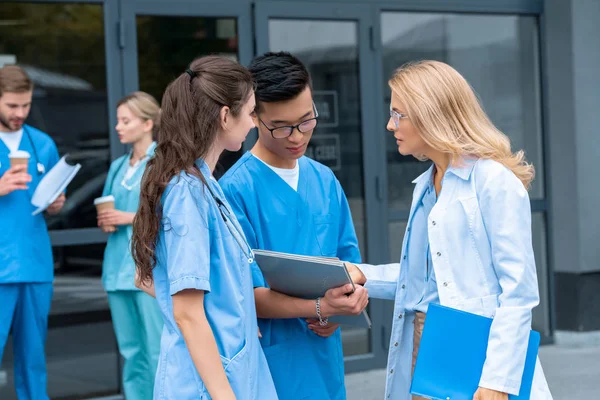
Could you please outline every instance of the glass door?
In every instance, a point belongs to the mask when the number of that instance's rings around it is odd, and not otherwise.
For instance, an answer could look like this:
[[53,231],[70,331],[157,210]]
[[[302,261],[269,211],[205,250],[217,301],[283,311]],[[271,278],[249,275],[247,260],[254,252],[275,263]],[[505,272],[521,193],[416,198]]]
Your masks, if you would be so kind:
[[[258,2],[256,6],[257,53],[261,54],[267,51],[289,51],[304,62],[312,76],[314,101],[321,120],[312,138],[306,155],[331,168],[341,183],[349,201],[363,259],[373,263],[379,262],[379,228],[377,211],[379,200],[376,191],[377,175],[370,154],[376,154],[370,135],[374,113],[370,108],[374,104],[370,87],[367,83],[372,69],[371,58],[369,7],[341,4]],[[381,344],[381,320],[377,302],[372,300],[369,311],[374,323],[372,330],[343,327],[342,332],[347,371],[353,371],[371,368],[385,361]]]
[[[124,49],[124,86],[127,94],[137,90],[148,92],[160,102],[164,91],[170,82],[185,70],[192,60],[205,55],[220,55],[233,58],[246,66],[252,55],[251,6],[249,2],[208,2],[193,0],[182,0],[155,2],[122,0],[121,45]],[[220,162],[226,170],[241,156],[241,151],[236,153],[225,153]]]
[[[387,116],[391,93],[387,83],[396,68],[407,62],[422,59],[438,60],[450,64],[462,74],[474,88],[493,123],[510,138],[512,149],[524,149],[528,160],[536,166],[536,176],[529,193],[531,198],[533,243],[537,269],[541,304],[533,310],[533,328],[546,337],[551,336],[549,284],[546,243],[546,201],[543,172],[544,168],[541,109],[541,86],[539,72],[538,23],[536,17],[531,15],[505,14],[430,12],[412,12],[397,10],[382,10],[379,15],[380,35],[381,88],[380,113]],[[421,162],[410,156],[400,156],[393,135],[381,128],[381,136],[385,143],[381,157],[386,159],[388,216],[388,262],[399,262],[401,246],[408,219],[414,185],[412,181],[430,166],[430,162]],[[469,32],[481,32],[474,36]],[[472,60],[483,60],[474,64]]]
[[[67,200],[61,212],[53,216],[45,215],[53,247],[55,278],[46,344],[47,393],[51,399],[80,398],[113,394],[119,391],[118,355],[105,293],[101,283],[101,266],[106,236],[98,230],[93,200],[101,194],[112,156],[120,155],[116,146],[117,139],[113,132],[114,111],[120,78],[118,55],[108,50],[115,39],[113,28],[118,16],[117,0],[50,1],[0,1],[0,65],[16,63],[24,69],[34,83],[32,104],[27,123],[47,133],[57,145],[60,156],[69,155],[68,162],[81,164],[82,168],[67,189]],[[0,400],[16,400],[13,346],[14,342],[11,335],[7,340],[0,366]]]

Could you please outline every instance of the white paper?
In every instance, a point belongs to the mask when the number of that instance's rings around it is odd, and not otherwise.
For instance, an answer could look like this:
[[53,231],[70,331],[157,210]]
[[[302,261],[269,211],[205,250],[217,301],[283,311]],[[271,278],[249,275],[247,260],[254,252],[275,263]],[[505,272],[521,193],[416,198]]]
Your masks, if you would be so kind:
[[42,212],[54,202],[66,188],[73,179],[81,167],[80,163],[73,166],[66,163],[66,154],[59,161],[51,170],[46,173],[38,185],[33,195],[31,202],[35,207],[39,207],[31,214],[36,215]]

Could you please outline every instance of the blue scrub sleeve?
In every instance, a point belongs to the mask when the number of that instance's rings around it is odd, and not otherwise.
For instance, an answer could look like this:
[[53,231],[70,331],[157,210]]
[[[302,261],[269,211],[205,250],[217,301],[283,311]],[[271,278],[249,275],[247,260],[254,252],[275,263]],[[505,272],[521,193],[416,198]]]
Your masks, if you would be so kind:
[[344,261],[348,261],[354,263],[361,263],[361,256],[359,248],[358,241],[353,223],[350,207],[344,192],[340,184],[336,178],[336,189],[339,202],[340,211],[339,214],[339,233],[337,255],[338,258]]
[[167,187],[163,202],[163,225],[168,277],[170,285],[170,294],[173,295],[185,289],[193,289],[210,292],[210,242],[209,229],[207,224],[210,204],[204,194],[200,183],[190,182],[189,178],[181,177],[177,183]]
[[[225,184],[220,186],[221,187],[229,204],[237,219],[251,248],[255,250],[258,246],[256,234],[248,218],[246,207],[245,207],[239,191],[234,192],[230,189],[235,188],[235,185]],[[268,287],[260,269],[255,261],[251,265],[252,278],[254,287]]]

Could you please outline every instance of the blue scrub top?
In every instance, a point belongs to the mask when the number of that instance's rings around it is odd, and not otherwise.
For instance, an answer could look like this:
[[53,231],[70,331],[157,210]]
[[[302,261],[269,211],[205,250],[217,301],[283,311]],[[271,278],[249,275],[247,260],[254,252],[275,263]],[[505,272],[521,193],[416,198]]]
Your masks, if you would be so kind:
[[[162,198],[163,211],[162,226],[156,246],[156,264],[153,273],[156,296],[165,324],[161,340],[161,350],[154,391],[154,399],[211,399],[196,369],[182,335],[173,317],[172,295],[186,289],[205,290],[204,304],[205,313],[214,335],[225,372],[238,400],[278,399],[266,360],[258,339],[258,331],[251,272],[247,258],[231,232],[236,230],[227,226],[220,214],[217,205],[199,177],[183,172],[171,180]],[[196,164],[214,192],[223,202],[233,224],[242,232],[217,182],[212,179],[209,168],[201,159]]]
[[[306,157],[299,158],[299,176],[298,191],[294,190],[272,170],[250,153],[246,154],[221,178],[219,182],[239,221],[252,248],[315,256],[336,257],[359,264],[361,257],[348,203],[340,184],[331,170],[323,165]],[[261,341],[280,399],[345,399],[344,367],[340,329],[328,338],[321,338],[308,329],[304,319],[258,319],[262,335]],[[253,281],[255,287],[266,287],[266,283],[258,266],[253,264]]]
[[[7,283],[36,283],[53,281],[54,273],[52,250],[47,227],[43,213],[32,217],[32,212],[38,208],[31,204],[31,200],[38,185],[44,175],[38,173],[37,163],[43,163],[46,172],[56,165],[59,159],[58,151],[54,142],[48,135],[28,125],[24,125],[22,137],[19,150],[27,151],[30,155],[28,171],[33,180],[28,184],[28,190],[17,190],[5,196],[0,196],[0,284]],[[1,139],[0,142],[0,177],[10,168],[9,150]]]
[[[130,243],[132,235],[132,225],[117,226],[117,231],[109,235],[104,254],[102,276],[102,282],[106,291],[127,290],[138,290],[135,286],[135,266],[130,249]],[[125,174],[129,165],[130,153],[126,154],[112,162],[108,173],[103,192],[103,196],[111,195],[115,196],[115,209],[126,212],[137,212],[139,206],[140,190],[140,185],[147,162],[154,152],[157,143],[153,142],[146,151],[147,157],[141,161],[135,173],[128,179],[124,180]]]

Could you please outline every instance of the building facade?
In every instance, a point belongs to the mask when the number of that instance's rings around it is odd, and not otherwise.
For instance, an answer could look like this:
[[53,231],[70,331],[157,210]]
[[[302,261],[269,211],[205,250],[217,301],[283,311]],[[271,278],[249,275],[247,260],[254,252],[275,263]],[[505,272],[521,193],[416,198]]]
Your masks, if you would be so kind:
[[[413,181],[429,165],[398,154],[393,136],[386,130],[390,97],[387,81],[395,68],[410,60],[433,59],[450,63],[470,81],[494,123],[510,137],[514,149],[522,148],[537,170],[536,179],[530,191],[534,242],[541,302],[534,311],[533,326],[549,343],[556,329],[578,331],[600,330],[600,303],[599,222],[600,187],[593,178],[600,149],[600,74],[599,0],[269,0],[34,0],[22,1],[10,0],[0,3],[0,64],[16,62],[24,67],[36,83],[30,124],[51,134],[62,153],[83,167],[69,188],[64,211],[47,219],[54,248],[56,281],[47,348],[50,397],[65,399],[112,395],[120,392],[120,362],[100,277],[105,235],[97,228],[93,198],[100,196],[111,160],[127,152],[114,131],[117,100],[136,89],[151,93],[160,101],[164,88],[198,56],[218,53],[247,64],[254,55],[269,51],[288,50],[305,62],[313,78],[315,102],[321,118],[307,154],[333,169],[348,196],[364,259],[370,263],[397,262],[410,207]],[[342,329],[347,372],[385,366],[393,303],[374,300],[368,305],[373,324],[372,330]],[[13,399],[11,349],[7,348],[0,370],[9,374],[7,382],[0,381],[0,399]],[[230,166],[241,154],[226,154],[223,163]],[[256,137],[251,134],[244,148],[250,148]]]

